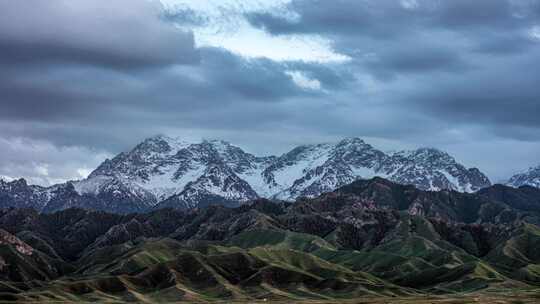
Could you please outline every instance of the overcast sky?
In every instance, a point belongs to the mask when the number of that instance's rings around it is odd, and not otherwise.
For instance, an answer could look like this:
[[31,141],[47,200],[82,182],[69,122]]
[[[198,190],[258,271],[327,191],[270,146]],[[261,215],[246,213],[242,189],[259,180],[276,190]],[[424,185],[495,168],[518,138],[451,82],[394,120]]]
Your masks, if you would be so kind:
[[129,149],[147,136],[166,134],[196,141],[202,138],[214,138],[227,140],[255,154],[280,154],[299,144],[333,141],[357,135],[383,151],[431,146],[447,151],[467,166],[478,167],[496,182],[540,162],[540,0],[243,0],[164,0],[20,1],[0,0],[0,175],[7,179],[25,177],[31,182],[45,185],[84,177],[104,159]]

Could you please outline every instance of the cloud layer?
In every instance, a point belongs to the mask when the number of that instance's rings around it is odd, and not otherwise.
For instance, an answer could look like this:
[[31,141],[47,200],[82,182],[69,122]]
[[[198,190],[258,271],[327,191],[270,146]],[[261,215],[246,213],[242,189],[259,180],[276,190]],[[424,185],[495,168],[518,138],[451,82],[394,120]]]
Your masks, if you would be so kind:
[[128,69],[150,67],[179,63],[188,63],[197,61],[197,54],[194,48],[194,41],[192,33],[182,33],[159,19],[162,8],[158,2],[121,0],[76,2],[59,0],[30,2],[25,1],[9,2],[3,1],[0,5],[3,16],[0,20],[0,60],[7,65],[85,64],[110,68]]
[[[435,146],[449,151],[470,166],[478,166],[496,180],[540,161],[540,90],[540,0],[488,0],[471,1],[383,0],[293,0],[283,5],[234,5],[218,4],[203,6],[192,1],[170,0],[167,7],[156,1],[139,0],[81,1],[50,0],[27,3],[23,1],[1,1],[0,6],[0,138],[3,156],[0,160],[0,175],[12,177],[24,176],[40,183],[76,178],[106,156],[125,150],[143,138],[158,133],[167,133],[193,139],[204,137],[223,138],[239,144],[253,152],[279,153],[297,144],[331,140],[347,136],[362,136],[384,149]],[[197,46],[197,32],[205,34],[206,44]],[[284,47],[295,55],[287,60],[283,53]],[[306,41],[317,47],[305,52]],[[276,43],[275,50],[280,56],[268,56]],[[327,55],[341,60],[319,60]],[[221,40],[211,39],[213,30]],[[262,55],[245,57],[240,54],[256,54]],[[321,40],[329,44],[319,48]]]

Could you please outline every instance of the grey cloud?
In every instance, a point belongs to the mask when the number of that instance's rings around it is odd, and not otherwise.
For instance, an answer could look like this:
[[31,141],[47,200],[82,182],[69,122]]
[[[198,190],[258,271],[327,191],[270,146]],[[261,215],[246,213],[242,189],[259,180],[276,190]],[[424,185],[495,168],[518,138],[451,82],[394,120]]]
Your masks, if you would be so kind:
[[334,35],[369,36],[379,39],[395,38],[398,34],[435,26],[447,30],[472,31],[481,29],[490,31],[497,30],[505,31],[513,28],[533,25],[537,20],[539,14],[540,1],[536,0],[517,1],[507,0],[484,0],[470,1],[466,0],[444,1],[418,0],[414,1],[415,5],[408,8],[399,1],[387,0],[372,1],[340,0],[330,2],[322,0],[293,0],[288,6],[289,10],[297,14],[298,18],[288,18],[272,12],[258,12],[246,14],[247,20],[257,27],[261,27],[274,34],[310,33]]
[[[538,25],[540,1],[481,0],[431,1],[417,0],[409,8],[397,1],[356,1],[352,0],[324,1],[293,0],[287,7],[297,14],[298,18],[286,18],[275,12],[258,12],[245,16],[252,25],[262,28],[274,35],[303,34],[318,34],[331,40],[335,50],[352,58],[344,69],[350,70],[352,65],[357,75],[369,75],[375,78],[380,90],[366,97],[385,108],[379,115],[385,117],[398,110],[404,113],[414,111],[418,120],[427,117],[433,118],[430,123],[434,130],[439,130],[434,124],[446,127],[452,124],[459,126],[481,125],[495,136],[532,140],[538,140],[538,136],[530,136],[540,129],[539,121],[540,97],[537,88],[540,41],[533,39],[529,33],[532,27]],[[342,98],[352,104],[355,95],[361,96],[358,90],[349,90],[351,96]],[[389,137],[396,132],[390,130],[377,136]],[[502,131],[511,128],[514,132]],[[394,120],[393,124],[402,125]]]
[[460,54],[441,45],[426,45],[422,43],[417,43],[416,45],[398,46],[393,43],[387,47],[382,47],[380,51],[371,57],[357,59],[358,63],[366,67],[376,76],[382,79],[392,79],[396,74],[403,73],[449,72],[452,73],[461,73],[465,72],[469,69],[473,68],[473,64],[464,59]]
[[[537,54],[530,57],[526,59],[514,59],[511,66],[503,65],[494,61],[492,66],[483,70],[478,70],[470,73],[469,77],[450,79],[433,79],[429,86],[423,85],[409,97],[417,109],[426,111],[431,115],[435,115],[443,119],[451,120],[458,124],[466,123],[489,124],[495,129],[504,129],[516,127],[540,130],[540,97],[538,93],[538,85],[540,77],[536,64],[540,58]],[[505,132],[508,136],[521,137],[521,132]],[[536,133],[535,140],[540,140],[540,136]]]
[[39,140],[17,139],[8,139],[0,137],[0,147],[2,147],[2,156],[0,159],[0,176],[15,178],[25,177],[30,184],[50,185],[50,184],[63,182],[69,180],[80,179],[107,157],[111,157],[107,152],[73,146],[69,147],[57,147],[46,141]]
[[524,33],[513,33],[509,34],[486,34],[482,37],[478,37],[477,44],[471,49],[475,52],[491,55],[509,55],[522,53],[534,47],[538,42],[533,40]]
[[[0,21],[0,142],[18,149],[27,144],[45,148],[32,153],[2,148],[4,160],[0,160],[0,175],[24,175],[36,177],[36,165],[62,168],[47,178],[74,177],[74,170],[84,165],[84,158],[92,155],[89,168],[105,155],[125,150],[146,136],[162,133],[196,138],[204,136],[228,139],[255,152],[283,152],[292,145],[337,139],[346,136],[361,136],[375,142],[391,142],[393,148],[433,145],[445,149],[496,175],[506,174],[509,170],[496,168],[502,157],[486,155],[487,148],[499,142],[512,143],[503,155],[520,155],[517,150],[528,148],[531,156],[521,158],[519,166],[536,160],[540,139],[540,96],[537,88],[540,41],[533,40],[527,32],[539,19],[538,1],[521,1],[518,6],[505,1],[418,1],[418,8],[407,9],[397,1],[319,1],[293,0],[287,9],[299,15],[299,19],[286,19],[271,11],[246,15],[250,23],[275,35],[303,34],[321,36],[329,40],[334,50],[352,59],[344,62],[275,61],[263,58],[244,58],[224,49],[209,47],[195,49],[192,34],[175,28],[174,24],[187,28],[206,26],[207,21],[187,7],[165,13],[157,2],[117,0],[92,2],[66,1],[0,2],[3,17]],[[321,90],[307,90],[295,84],[288,71],[295,71],[320,82]],[[61,158],[74,160],[64,167]]]
[[208,17],[190,8],[185,5],[176,5],[169,9],[165,10],[162,14],[164,19],[169,22],[173,22],[178,25],[183,26],[202,26],[207,25],[210,21]]
[[249,60],[244,59],[219,49],[213,49],[211,48],[206,50],[203,66],[207,67],[206,72],[206,76],[217,84],[230,88],[243,97],[251,99],[255,101],[260,100],[274,100],[283,97],[297,94],[301,91],[284,72],[284,66],[280,64],[264,58]]
[[[282,16],[275,12],[258,12],[246,14],[246,19],[254,26],[264,29],[273,35],[306,34],[322,35],[331,39],[336,50],[353,58],[357,58],[369,52],[384,53],[390,61],[401,60],[395,64],[398,71],[402,68],[423,71],[433,69],[438,70],[446,64],[450,70],[455,69],[456,65],[465,66],[462,57],[466,57],[468,51],[496,54],[515,53],[523,51],[536,45],[525,33],[533,26],[538,25],[540,1],[483,0],[475,1],[460,0],[452,1],[439,1],[417,0],[414,6],[407,8],[398,1],[383,0],[379,1],[363,1],[347,0],[331,1],[309,0],[293,0],[287,7],[298,15],[297,19]],[[420,54],[426,54],[426,60],[417,66],[398,55],[404,52],[410,57],[410,49],[414,49]]]
[[460,0],[452,1],[440,1],[436,7],[432,10],[433,16],[430,18],[433,24],[446,28],[455,28],[486,27],[490,30],[518,26],[522,23],[522,19],[514,17],[515,10],[510,1],[506,0],[478,0],[474,1]]
[[[171,65],[166,67],[133,71],[128,74],[104,68],[75,65],[49,65],[37,68],[30,67],[0,71],[1,86],[0,116],[10,127],[1,128],[0,135],[14,137],[21,136],[36,139],[46,138],[56,144],[64,146],[72,145],[114,149],[124,148],[144,136],[148,136],[165,129],[184,129],[195,128],[202,129],[241,130],[245,128],[263,128],[270,122],[276,122],[287,116],[287,109],[279,109],[271,104],[288,103],[292,97],[314,97],[324,93],[306,91],[297,85],[286,72],[292,68],[300,68],[293,62],[279,63],[266,59],[245,59],[222,49],[202,47],[199,51],[202,61],[197,65]],[[310,64],[302,63],[302,69],[311,69],[327,76],[320,78],[323,84],[327,80],[336,86],[340,78],[321,68],[312,68]]]
[[198,55],[194,47],[193,33],[183,32],[161,20],[159,15],[162,8],[159,2],[140,0],[132,1],[124,0],[79,2],[52,0],[50,1],[0,1],[0,9],[2,16],[0,23],[0,64],[5,65],[68,63],[83,63],[123,69],[158,66],[177,63],[191,63],[198,61]]
[[399,1],[391,1],[387,0],[377,1],[338,0],[332,2],[321,0],[292,0],[288,9],[298,14],[298,18],[287,18],[270,12],[256,12],[246,14],[247,20],[257,27],[261,27],[273,34],[308,33],[330,35],[328,36],[348,35],[354,37],[360,35],[380,39],[394,38],[400,32],[411,30],[418,21],[411,18],[424,18],[423,10],[415,11],[406,10],[401,6]]

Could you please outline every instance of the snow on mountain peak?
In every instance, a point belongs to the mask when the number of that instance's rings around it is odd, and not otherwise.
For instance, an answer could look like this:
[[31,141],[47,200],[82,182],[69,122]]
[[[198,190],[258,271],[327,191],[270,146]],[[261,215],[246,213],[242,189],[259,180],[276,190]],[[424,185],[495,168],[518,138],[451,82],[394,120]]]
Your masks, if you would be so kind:
[[529,168],[529,169],[515,175],[511,177],[507,183],[507,185],[515,187],[526,186],[531,186],[535,187],[540,188],[540,165],[538,166]]
[[175,137],[171,137],[163,135],[159,135],[154,137],[151,137],[145,140],[131,151],[131,153],[143,152],[151,152],[159,154],[162,153],[166,153],[175,154],[180,150],[188,146],[190,143],[185,141],[180,138]]
[[364,142],[365,141],[357,137],[348,137],[350,138],[346,138],[338,142],[338,145],[345,146],[363,146],[365,145],[370,146],[370,145]]
[[191,208],[217,201],[229,204],[240,203],[260,197],[290,200],[300,196],[315,196],[357,180],[379,176],[402,184],[413,184],[423,190],[451,189],[461,191],[475,191],[490,184],[489,180],[480,171],[466,168],[445,152],[429,148],[386,154],[358,138],[347,138],[334,143],[315,144],[299,146],[280,156],[259,157],[246,152],[240,148],[222,140],[205,140],[198,142],[188,142],[178,138],[159,135],[145,140],[130,150],[102,163],[84,180],[73,182],[72,189],[66,188],[64,192],[72,198],[72,205],[85,202],[85,196],[98,197],[100,204],[115,204],[115,209],[138,210],[152,206],[158,207],[165,206]]

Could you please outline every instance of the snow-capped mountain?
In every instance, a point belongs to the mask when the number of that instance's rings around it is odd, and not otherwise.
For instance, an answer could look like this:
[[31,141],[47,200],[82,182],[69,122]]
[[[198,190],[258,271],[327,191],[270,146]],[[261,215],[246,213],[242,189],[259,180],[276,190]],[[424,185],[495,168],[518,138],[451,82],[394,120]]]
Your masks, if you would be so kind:
[[103,187],[112,183],[125,186],[138,197],[154,196],[155,200],[146,200],[151,205],[178,205],[188,208],[196,207],[200,201],[219,198],[231,202],[242,202],[261,197],[291,200],[299,196],[315,196],[349,183],[357,179],[379,176],[402,183],[413,184],[424,190],[452,189],[467,192],[471,192],[490,185],[489,179],[477,169],[468,169],[458,163],[446,153],[433,149],[421,149],[388,155],[357,138],[346,139],[334,144],[321,144],[300,146],[280,156],[258,157],[245,152],[241,149],[226,142],[214,140],[197,143],[188,143],[177,139],[164,136],[157,136],[146,140],[127,153],[123,153],[99,166],[87,179],[75,184],[75,188],[81,193],[100,193]]
[[528,170],[521,173],[517,174],[510,178],[508,182],[507,181],[507,185],[514,187],[518,187],[528,185],[526,186],[531,186],[535,187],[540,188],[540,164],[539,166],[530,168]]
[[126,187],[136,197],[140,198],[148,203],[149,208],[161,202],[175,200],[179,206],[189,208],[196,207],[199,201],[206,197],[219,197],[227,201],[244,202],[260,196],[251,188],[250,184],[239,176],[248,175],[253,171],[264,167],[266,163],[274,159],[256,157],[243,151],[239,148],[222,141],[204,141],[200,143],[187,143],[170,137],[158,136],[146,140],[127,153],[122,153],[111,160],[107,160],[103,163],[85,180],[75,183],[75,187],[80,194],[90,193],[97,194],[103,191],[104,185],[116,185],[109,190],[124,192],[117,188],[121,186]]
[[[292,200],[300,196],[313,197],[357,180],[378,176],[403,184],[412,184],[423,190],[451,189],[463,192],[472,192],[490,185],[488,178],[477,169],[467,169],[446,153],[435,149],[425,148],[388,154],[376,149],[359,138],[350,138],[334,143],[299,146],[280,156],[258,157],[226,142],[217,140],[207,140],[192,144],[172,137],[158,136],[147,139],[128,152],[121,153],[112,159],[104,162],[85,179],[47,188],[25,185],[29,189],[24,197],[36,197],[36,209],[50,211],[87,204],[92,205],[94,209],[111,210],[118,212],[131,212],[164,207],[193,208],[216,202],[231,205],[240,204],[260,197],[287,200]],[[15,182],[0,184],[8,185]]]
[[278,179],[276,184],[285,186],[281,192],[274,194],[277,198],[290,199],[300,196],[312,197],[331,190],[349,183],[357,179],[365,179],[379,176],[403,184],[411,184],[423,190],[433,190],[450,189],[465,192],[472,192],[490,185],[489,179],[477,169],[468,169],[458,163],[447,153],[434,149],[423,148],[412,151],[404,151],[391,154],[387,154],[374,148],[360,139],[356,138],[350,138],[333,145],[329,144],[299,147],[279,158],[275,166],[270,167],[263,173],[271,182],[273,176],[279,176],[284,174],[291,179]]
[[0,207],[4,207],[11,206],[19,208],[34,208],[40,210],[45,206],[50,199],[53,190],[48,188],[34,185],[28,185],[25,179],[20,179],[7,182],[0,178]]
[[[48,187],[44,187],[33,185],[28,185],[26,181],[22,179],[7,182],[0,179],[0,208],[12,207],[21,208],[32,208],[47,213],[70,208],[75,207],[120,213],[137,212],[141,212],[149,209],[149,203],[156,198],[150,196],[143,198],[138,198],[133,195],[130,188],[124,185],[112,184],[103,184],[98,193],[81,193],[77,192],[73,182],[69,182]],[[107,191],[111,188],[115,188],[115,191]]]

